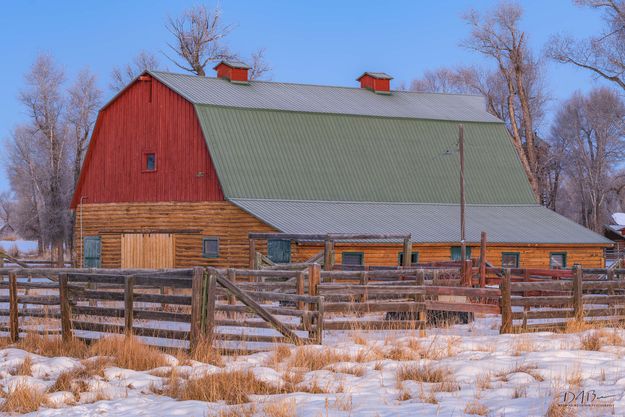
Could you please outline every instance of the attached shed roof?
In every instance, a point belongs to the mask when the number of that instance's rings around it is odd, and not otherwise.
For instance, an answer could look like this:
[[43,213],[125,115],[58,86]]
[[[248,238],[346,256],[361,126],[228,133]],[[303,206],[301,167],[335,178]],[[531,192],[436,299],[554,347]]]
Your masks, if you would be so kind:
[[[450,121],[355,116],[342,114],[318,114],[196,105],[196,110],[225,195],[229,198],[435,203],[459,203],[459,157],[457,151],[458,123]],[[467,202],[489,204],[531,204],[535,202],[528,182],[504,125],[499,123],[465,123],[465,146]]]
[[[233,203],[284,233],[302,233],[313,234],[336,233],[388,234],[393,233],[411,233],[414,242],[435,243],[459,242],[459,204],[425,204],[346,202],[233,199]],[[610,240],[544,207],[537,205],[467,205],[466,210],[467,242],[479,243],[482,230],[486,232],[489,242],[498,243],[586,244],[613,244]]]
[[319,113],[348,114],[357,115],[464,121],[473,121],[501,123],[501,121],[486,111],[486,105],[483,97],[467,95],[436,94],[394,91],[389,95],[380,95],[364,89],[355,88],[257,81],[253,81],[248,84],[238,84],[221,79],[163,72],[149,71],[153,76],[193,103],[206,105]]

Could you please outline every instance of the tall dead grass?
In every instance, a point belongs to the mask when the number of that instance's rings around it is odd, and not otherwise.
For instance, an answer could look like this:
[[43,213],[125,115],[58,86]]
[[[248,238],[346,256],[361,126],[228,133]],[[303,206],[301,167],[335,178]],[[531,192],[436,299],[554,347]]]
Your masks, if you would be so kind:
[[340,362],[347,362],[352,360],[351,355],[329,348],[320,349],[314,348],[310,348],[303,346],[296,349],[289,362],[289,367],[305,368],[310,371],[319,370],[324,368],[332,364]]
[[83,342],[77,339],[72,339],[64,342],[60,336],[45,336],[33,333],[29,333],[23,338],[18,340],[13,346],[20,349],[43,356],[52,357],[64,356],[82,358],[86,356],[88,349],[87,345]]
[[46,400],[45,394],[23,382],[19,382],[9,390],[6,395],[5,400],[0,407],[0,412],[11,413],[18,413],[22,414],[37,411],[39,408]]
[[147,345],[134,337],[114,336],[116,337],[107,337],[99,340],[89,347],[88,352],[89,356],[100,356],[111,357],[115,365],[119,367],[141,371],[169,365],[163,353],[156,348]]

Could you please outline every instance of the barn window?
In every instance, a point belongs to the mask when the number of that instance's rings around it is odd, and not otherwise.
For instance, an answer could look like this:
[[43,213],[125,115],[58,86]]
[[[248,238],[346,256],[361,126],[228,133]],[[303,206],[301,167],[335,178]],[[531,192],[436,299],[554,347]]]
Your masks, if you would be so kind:
[[502,268],[519,268],[519,262],[520,254],[517,252],[505,252],[503,253],[502,254]]
[[[418,264],[419,254],[418,252],[412,252],[411,255],[411,265],[413,266],[417,264]],[[404,252],[400,252],[398,256],[398,263],[401,267],[403,265],[404,259]]]
[[219,257],[219,239],[214,237],[204,238],[202,248],[202,256],[205,258],[215,258]]
[[559,269],[566,268],[567,259],[567,255],[566,252],[553,252],[551,253],[550,254],[550,268],[555,269]]
[[[452,246],[451,249],[451,260],[454,261],[460,261],[461,259],[461,247],[459,246]],[[466,259],[471,259],[471,248],[470,246],[466,246]]]
[[362,270],[364,262],[364,254],[361,252],[342,252],[342,265],[344,270]]
[[269,239],[267,243],[268,249],[268,258],[275,263],[291,263],[291,241],[284,239]]
[[156,171],[156,154],[153,152],[145,152],[144,155],[144,167],[143,171],[146,172],[152,172]]

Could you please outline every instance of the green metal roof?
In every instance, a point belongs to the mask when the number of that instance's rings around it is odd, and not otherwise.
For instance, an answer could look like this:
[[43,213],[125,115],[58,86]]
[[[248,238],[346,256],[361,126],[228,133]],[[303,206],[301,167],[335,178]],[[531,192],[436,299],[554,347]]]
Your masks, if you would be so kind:
[[[458,122],[451,121],[299,112],[227,107],[195,104],[196,110],[225,195],[229,198],[378,202],[457,203],[459,199],[459,157],[456,151]],[[535,204],[531,189],[503,123],[465,122],[466,202],[476,204]]]

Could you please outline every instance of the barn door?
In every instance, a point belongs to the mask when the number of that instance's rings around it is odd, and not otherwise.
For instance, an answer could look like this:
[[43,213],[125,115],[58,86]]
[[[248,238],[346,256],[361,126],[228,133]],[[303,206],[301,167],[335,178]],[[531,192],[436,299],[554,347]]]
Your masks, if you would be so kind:
[[276,263],[290,263],[291,257],[291,241],[282,239],[268,239],[268,258],[272,261]]
[[148,234],[122,234],[121,243],[121,268],[148,268],[152,269],[163,268],[174,268],[175,264],[174,245],[174,234],[154,233]]
[[83,268],[99,268],[101,263],[100,264],[101,248],[101,241],[99,236],[89,236],[83,238]]

